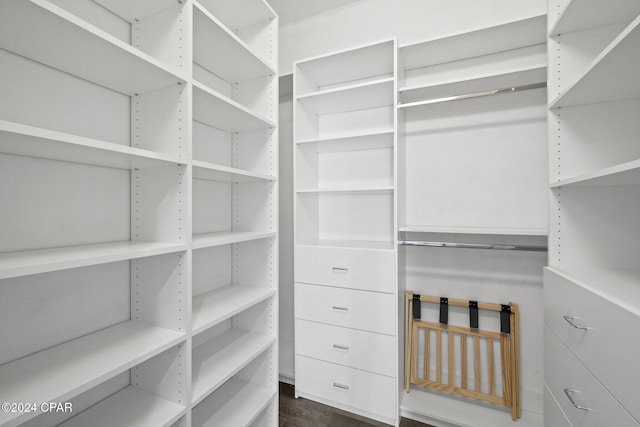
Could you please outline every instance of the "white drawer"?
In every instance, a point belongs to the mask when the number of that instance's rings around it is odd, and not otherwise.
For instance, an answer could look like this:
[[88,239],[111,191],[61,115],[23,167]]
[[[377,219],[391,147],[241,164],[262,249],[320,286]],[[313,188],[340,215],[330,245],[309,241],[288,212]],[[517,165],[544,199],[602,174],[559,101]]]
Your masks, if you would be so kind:
[[380,374],[392,377],[396,377],[396,364],[395,355],[397,351],[395,337],[391,336],[301,320],[296,320],[295,327],[295,334],[296,354],[305,356]]
[[300,246],[296,248],[295,265],[295,282],[329,285],[333,286],[392,293],[395,292],[396,272],[395,252],[377,250],[309,247]]
[[545,383],[544,388],[544,426],[557,427],[572,427],[566,416]]
[[[545,300],[545,322],[549,327],[636,419],[640,419],[640,398],[638,398],[638,384],[640,384],[640,371],[637,367],[640,359],[640,342],[637,338],[640,327],[640,317],[601,297],[580,286],[569,279],[551,270],[545,270],[544,296]],[[579,326],[587,327],[587,330],[579,329],[571,325],[563,316],[575,318],[568,320]]]
[[297,283],[295,287],[294,298],[295,315],[296,319],[302,319],[390,335],[396,335],[396,303],[394,294],[379,293]]
[[[628,427],[638,427],[639,425],[620,404],[567,349],[549,329],[545,326],[545,358],[544,362],[545,370],[545,382],[571,423],[573,427],[601,427],[605,426]],[[577,406],[582,406],[589,409],[587,410],[578,408]]]
[[396,379],[359,370],[312,359],[301,356],[296,356],[296,387],[299,392],[310,397],[314,396],[322,399],[358,409],[390,419],[396,419]]

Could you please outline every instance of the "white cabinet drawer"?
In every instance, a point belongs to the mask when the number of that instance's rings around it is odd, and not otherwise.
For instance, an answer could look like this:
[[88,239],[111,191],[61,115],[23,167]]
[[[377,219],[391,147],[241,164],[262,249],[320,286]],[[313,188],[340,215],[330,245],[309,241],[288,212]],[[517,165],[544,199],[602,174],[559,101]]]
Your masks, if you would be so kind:
[[[605,426],[628,427],[638,427],[639,425],[620,404],[567,349],[549,329],[545,326],[545,358],[544,362],[545,370],[545,382],[571,423],[573,427],[601,427]],[[577,406],[581,406],[589,409],[581,409]]]
[[545,383],[544,388],[544,426],[561,427],[572,427],[559,405],[550,391],[547,385]]
[[[549,327],[636,419],[640,419],[640,400],[637,389],[640,382],[640,371],[637,367],[640,359],[640,342],[637,337],[640,326],[640,317],[593,293],[569,279],[551,270],[546,269],[544,290],[545,306],[545,322]],[[589,328],[581,329],[574,326]]]
[[394,294],[379,293],[297,283],[295,287],[294,303],[296,319],[302,319],[390,335],[396,335],[396,303]]
[[395,292],[396,273],[395,264],[395,256],[393,252],[377,250],[310,247],[300,246],[296,248],[295,267],[295,282],[326,285],[391,293]]
[[295,334],[296,354],[393,377],[396,377],[396,366],[395,355],[397,350],[395,337],[391,336],[301,320],[296,320],[295,327]]
[[301,356],[296,356],[296,387],[299,392],[310,397],[314,396],[325,400],[337,403],[390,419],[396,419],[396,380],[392,378],[308,358]]

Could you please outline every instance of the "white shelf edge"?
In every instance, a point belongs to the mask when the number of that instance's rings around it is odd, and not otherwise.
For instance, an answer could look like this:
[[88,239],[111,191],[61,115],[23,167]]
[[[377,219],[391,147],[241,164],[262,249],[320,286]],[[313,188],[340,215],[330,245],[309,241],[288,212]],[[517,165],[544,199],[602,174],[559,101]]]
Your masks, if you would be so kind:
[[[111,162],[102,160],[99,154],[103,152],[124,156],[133,160],[142,159],[158,162],[158,165],[165,164],[185,165],[186,161],[179,158],[162,153],[118,144],[47,129],[8,121],[0,120],[0,133],[8,133],[20,136],[36,139],[46,144],[56,145],[61,144],[71,150],[75,147],[79,150],[95,150],[95,161],[90,162],[80,161],[78,157],[71,154],[52,157],[41,157],[57,160],[108,166]],[[38,150],[31,150],[22,143],[8,149],[4,140],[0,145],[1,153],[35,157]]]
[[302,59],[297,60],[293,62],[293,70],[298,65],[303,65],[306,63],[310,63],[315,61],[330,58],[342,54],[346,54],[352,52],[387,43],[392,43],[397,39],[394,37],[388,37],[380,40],[362,44],[355,46],[326,53]]
[[196,80],[192,81],[193,86],[211,96],[218,99],[226,104],[228,104],[230,108],[233,108],[251,116],[255,119],[260,121],[264,123],[268,127],[277,127],[277,124],[271,120],[258,114],[254,112],[248,108],[226,96],[210,88],[206,85]]
[[448,227],[437,227],[415,226],[403,226],[398,229],[399,232],[434,233],[467,234],[503,235],[526,236],[548,236],[548,229],[524,228],[519,228],[515,229],[509,228],[480,228]]
[[298,101],[303,102],[308,99],[313,99],[337,93],[345,92],[357,89],[376,86],[385,84],[390,82],[394,82],[394,77],[385,77],[385,78],[349,85],[331,89],[324,90],[307,94],[301,95],[295,98]]
[[[109,427],[115,425],[122,427],[169,427],[187,412],[186,407],[143,390],[134,386],[130,385],[96,404],[81,412],[58,427],[83,427],[89,425],[93,427]],[[143,425],[138,422],[142,419],[146,420]]]
[[217,391],[202,402],[202,404],[206,409],[201,408],[194,409],[195,413],[194,418],[199,419],[198,413],[204,410],[215,413],[208,414],[207,421],[216,420],[216,427],[227,427],[248,426],[256,419],[273,400],[276,395],[276,391],[233,377],[223,384]]
[[[187,334],[135,321],[127,321],[5,364],[0,367],[0,383],[4,386],[0,391],[0,400],[22,402],[61,402],[66,401],[115,376],[185,341]],[[0,413],[0,424],[22,422],[34,417],[38,413]]]
[[533,71],[547,69],[547,63],[542,63],[540,64],[536,64],[531,66],[515,68],[506,72],[494,73],[487,73],[464,79],[455,79],[445,80],[433,83],[425,84],[421,85],[405,86],[398,88],[398,94],[424,89],[433,88],[440,86],[458,83],[462,83],[475,81],[493,77],[498,77],[512,75],[529,71]]
[[371,193],[392,192],[396,189],[392,186],[382,186],[378,187],[358,187],[336,188],[316,188],[296,190],[296,193],[303,194],[333,193]]
[[340,135],[336,136],[313,138],[308,138],[296,140],[296,144],[319,143],[326,142],[330,142],[340,140],[354,139],[361,138],[372,137],[386,135],[392,136],[394,133],[394,129],[372,132],[368,133],[368,132],[357,134]]
[[[274,296],[276,292],[275,289],[237,285],[230,285],[198,296],[193,298],[192,308],[194,306],[192,316],[193,320],[192,331],[192,335],[196,335],[213,326],[253,306]],[[209,299],[213,299],[213,302],[205,302]],[[200,321],[200,317],[206,318]]]
[[277,73],[276,69],[271,65],[263,58],[259,55],[248,45],[234,33],[223,23],[220,21],[210,12],[202,5],[196,0],[193,0],[193,6],[206,16],[213,24],[217,26],[223,31],[232,39],[243,49],[249,54],[259,61],[268,70],[276,76]]
[[[276,342],[276,337],[235,329],[231,329],[223,334],[193,349],[194,368],[203,362],[212,360],[216,362],[214,368],[204,369],[205,372],[198,370],[200,381],[196,377],[192,381],[192,406],[198,405],[225,382],[237,373],[270,347]],[[224,348],[217,348],[217,340],[232,340]],[[245,346],[246,354],[238,355],[238,346]],[[199,382],[214,379],[211,384],[203,385]],[[208,348],[213,347],[213,353],[206,355],[200,354],[212,349]]]
[[640,27],[640,16],[638,16],[589,64],[583,73],[579,76],[549,103],[549,109],[555,109],[564,107],[563,102],[568,96],[580,86],[581,82],[601,64],[606,63],[606,59],[629,34],[635,30],[640,31],[637,27]]
[[193,236],[192,249],[199,249],[230,244],[245,242],[274,237],[278,233],[269,231],[250,232],[232,231],[222,231],[224,232],[201,233],[194,234]]
[[[197,173],[194,170],[194,178],[199,179],[215,181],[233,182],[250,181],[273,181],[277,179],[277,177],[261,173],[253,172],[236,168],[224,166],[206,162],[193,160],[192,164],[194,168],[201,168],[205,173],[199,177],[196,177]],[[235,176],[240,181],[236,181],[231,178],[230,180],[216,179],[205,177],[204,176],[207,172],[218,173],[229,175],[230,177]]]
[[359,249],[386,251],[393,252],[397,250],[397,246],[395,241],[364,241],[342,240],[301,240],[293,244],[297,247],[311,247],[316,248],[320,247],[324,248]]
[[[550,188],[557,188],[567,186],[588,186],[607,185],[606,180],[609,179],[614,179],[618,176],[635,171],[639,176],[638,180],[635,183],[627,184],[626,185],[640,185],[640,159],[632,161],[598,170],[590,173],[584,174],[561,180],[550,183]],[[599,181],[605,181],[600,185]],[[615,184],[618,185],[624,185],[626,184]]]
[[0,254],[0,279],[30,275],[88,266],[172,253],[186,251],[188,245],[180,243],[165,243],[125,241],[106,243],[21,251],[4,253]]
[[[610,17],[605,17],[604,22],[599,15],[600,21],[597,25],[591,26],[583,22],[575,28],[566,30],[562,30],[567,23],[567,17],[573,10],[577,10],[578,12],[594,5],[594,3],[603,5],[607,8],[615,8],[619,5],[606,2],[602,2],[599,0],[593,1],[590,3],[582,1],[570,0],[564,6],[560,12],[554,23],[548,31],[548,37],[556,37],[560,35],[585,30],[591,27],[597,27],[616,24],[629,21],[629,19],[620,18],[610,19]],[[630,4],[636,0],[631,0]]]

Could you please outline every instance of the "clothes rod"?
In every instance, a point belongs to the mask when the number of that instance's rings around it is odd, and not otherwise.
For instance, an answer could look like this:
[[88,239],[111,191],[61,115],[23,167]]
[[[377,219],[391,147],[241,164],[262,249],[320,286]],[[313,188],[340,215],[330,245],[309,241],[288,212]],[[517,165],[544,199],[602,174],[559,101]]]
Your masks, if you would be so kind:
[[507,250],[522,251],[545,252],[547,251],[547,247],[543,246],[516,245],[500,244],[472,243],[450,242],[424,241],[399,241],[399,245],[404,246],[436,247],[451,248],[477,249],[494,250]]
[[547,86],[547,82],[540,82],[542,83],[537,83],[519,86],[477,92],[446,97],[413,102],[411,103],[404,103],[398,104],[398,108],[407,108],[438,103],[461,100],[487,96],[505,93],[511,93],[521,91],[543,88]]

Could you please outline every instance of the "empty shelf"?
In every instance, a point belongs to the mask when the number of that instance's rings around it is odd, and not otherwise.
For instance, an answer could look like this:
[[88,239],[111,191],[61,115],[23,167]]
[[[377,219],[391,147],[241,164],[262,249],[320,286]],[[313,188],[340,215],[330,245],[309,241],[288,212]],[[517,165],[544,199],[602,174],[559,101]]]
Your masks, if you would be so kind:
[[234,183],[239,182],[272,181],[276,179],[276,177],[269,175],[247,171],[239,169],[198,161],[193,161],[193,177],[196,179]]
[[328,114],[333,114],[393,105],[394,103],[394,78],[385,78],[378,80],[349,86],[336,89],[332,89],[298,97],[297,99],[303,107],[306,112],[319,115]]
[[152,1],[146,0],[130,0],[126,1],[116,0],[93,0],[120,17],[130,22],[132,22],[154,14],[177,4],[177,0],[156,0]]
[[[121,93],[132,95],[175,85],[187,81],[175,72],[157,60],[45,0],[26,1],[22,0],[5,0],[0,3],[0,47],[28,58]],[[16,38],[14,34],[23,34]]]
[[572,0],[567,2],[560,15],[551,28],[549,33],[552,37],[561,34],[627,21],[631,17],[635,18],[640,12],[640,3],[636,0],[611,0],[607,1],[597,0]]
[[466,227],[447,227],[425,226],[404,226],[399,228],[399,232],[442,233],[465,234],[499,235],[530,236],[545,236],[548,234],[548,230],[544,229],[524,229],[502,228],[488,228]]
[[[186,334],[134,321],[127,321],[0,366],[0,401],[5,402],[63,402],[118,374],[123,372],[168,349],[184,341]],[[2,413],[0,415],[0,424],[23,422],[37,415],[37,413]]]
[[137,169],[153,167],[160,167],[179,164],[185,164],[183,160],[169,155],[108,142],[11,122],[0,120],[0,152],[18,155],[35,157],[125,169]]
[[267,2],[262,0],[235,0],[231,2],[223,0],[206,0],[200,2],[207,7],[206,9],[221,20],[226,27],[239,31],[257,24],[269,22],[278,17],[273,9],[269,6]]
[[140,389],[133,386],[129,386],[77,415],[59,426],[62,427],[83,427],[87,426],[98,427],[109,427],[113,426],[124,427],[169,427],[186,412],[186,407],[183,406]]
[[196,297],[194,297],[192,305],[192,333],[197,334],[212,326],[273,296],[275,293],[275,289],[235,285],[230,285]]
[[270,128],[278,126],[273,121],[255,114],[245,107],[198,82],[193,82],[193,115],[195,120],[218,129],[230,132],[239,132]]
[[302,189],[296,190],[297,193],[302,194],[319,194],[332,193],[336,194],[357,193],[386,193],[395,191],[393,186],[381,186],[379,187],[356,187],[334,188],[322,188]]
[[304,239],[298,242],[295,246],[327,247],[343,248],[366,249],[395,250],[395,243],[386,241],[375,241],[353,240],[332,240],[320,239],[316,240]]
[[243,242],[274,237],[277,233],[268,231],[258,232],[226,231],[221,232],[203,233],[193,235],[193,249],[197,249],[223,245]]
[[635,185],[640,185],[640,160],[635,160],[623,164],[610,167],[589,173],[551,183],[550,188],[566,187],[589,186],[612,186]]
[[193,425],[200,427],[226,427],[247,426],[251,424],[274,398],[276,394],[275,390],[268,389],[237,378],[231,378],[214,393],[193,410]]
[[318,152],[330,152],[351,151],[386,148],[392,148],[394,141],[394,131],[391,129],[357,134],[345,135],[338,135],[326,137],[322,137],[301,139],[295,142],[303,149],[308,146],[312,146]]
[[23,251],[0,254],[0,279],[61,270],[132,259],[178,252],[186,250],[186,244],[127,241],[44,249]]
[[604,50],[591,64],[583,74],[571,85],[561,92],[551,104],[549,108],[556,108],[634,98],[640,97],[640,86],[637,81],[637,77],[640,73],[640,63],[637,59],[637,53],[640,42],[640,15],[611,43]]
[[193,350],[193,382],[192,402],[195,406],[203,400],[275,342],[275,338],[270,336],[245,331],[237,329],[230,329],[229,331],[199,346]]
[[266,76],[275,75],[276,71],[247,46],[241,39],[229,30],[200,4],[194,1],[194,62],[200,65],[229,83],[240,82]]

